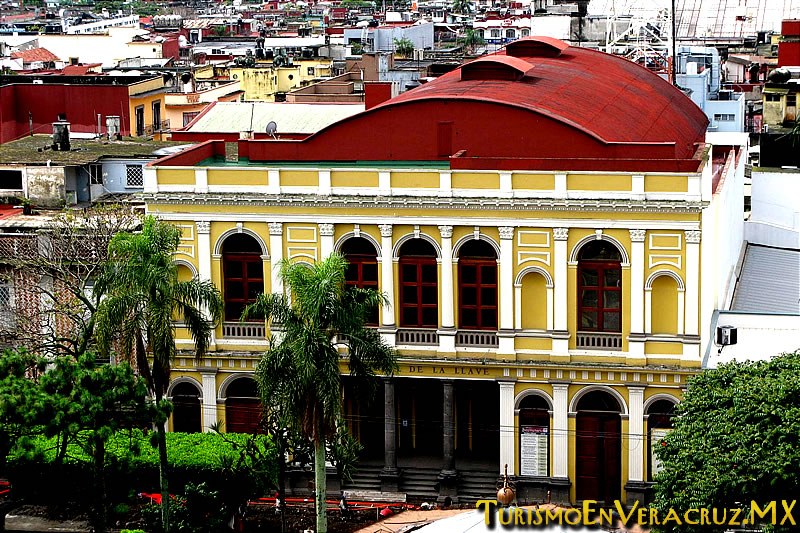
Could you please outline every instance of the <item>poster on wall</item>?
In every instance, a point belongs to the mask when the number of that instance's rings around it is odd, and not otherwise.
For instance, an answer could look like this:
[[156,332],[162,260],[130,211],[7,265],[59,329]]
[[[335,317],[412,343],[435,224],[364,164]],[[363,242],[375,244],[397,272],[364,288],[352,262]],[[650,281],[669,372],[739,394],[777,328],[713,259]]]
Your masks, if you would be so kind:
[[549,428],[545,426],[520,426],[520,437],[521,441],[520,446],[520,474],[523,476],[549,476],[548,463]]

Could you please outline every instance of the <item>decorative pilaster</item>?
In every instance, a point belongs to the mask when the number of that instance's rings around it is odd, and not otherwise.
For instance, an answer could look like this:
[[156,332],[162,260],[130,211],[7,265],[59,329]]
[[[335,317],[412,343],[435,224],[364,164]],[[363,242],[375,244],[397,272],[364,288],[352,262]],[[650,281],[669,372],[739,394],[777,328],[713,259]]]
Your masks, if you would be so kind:
[[552,438],[553,446],[552,477],[557,478],[568,478],[568,383],[553,383],[553,434]]
[[[387,303],[382,309],[382,328],[394,328],[395,324],[394,285],[393,246],[392,238],[393,228],[390,224],[379,225],[381,236],[381,291],[386,295]],[[390,344],[394,345],[394,334],[383,333],[384,337]]]
[[334,224],[324,223],[326,224],[319,224],[320,244],[321,258],[326,258],[333,252],[334,244]]
[[686,249],[685,312],[685,334],[690,335],[697,335],[699,331],[699,288],[700,274],[699,270],[700,262],[700,249],[701,231],[697,230],[685,231]]
[[644,386],[638,386],[628,385],[629,403],[628,454],[629,461],[628,470],[628,475],[629,481],[644,481],[644,451],[645,447],[643,420],[643,400]]
[[268,222],[270,238],[271,266],[271,293],[283,293],[283,288],[282,282],[279,276],[279,265],[283,257],[283,224],[279,222]]
[[[500,293],[500,311],[499,322],[500,330],[510,334],[514,329],[514,281],[513,277],[514,265],[513,241],[515,233],[515,227],[498,227],[500,239],[500,255],[499,259],[500,265],[498,282]],[[510,355],[515,354],[514,345],[514,336],[500,336],[499,337],[499,354]]]
[[[198,278],[202,281],[211,281],[211,259],[212,253],[210,239],[210,221],[204,220],[195,221],[197,237]],[[211,333],[210,346],[215,346],[216,342],[216,332],[212,328]],[[203,312],[207,319],[211,318],[207,308],[204,305]]]
[[568,261],[567,246],[567,241],[569,233],[569,228],[553,228],[554,264],[554,322],[553,326],[554,330],[563,331],[567,331],[567,265]]
[[630,314],[630,323],[629,352],[631,357],[638,358],[644,357],[644,339],[642,335],[645,331],[645,299],[644,282],[645,260],[644,242],[646,235],[646,230],[640,229],[629,229],[631,243],[630,270],[631,279]]
[[515,397],[514,390],[516,384],[512,381],[499,381],[500,391],[499,408],[500,458],[499,470],[502,475],[506,463],[512,476],[516,472],[515,461],[514,401]]
[[216,369],[212,368],[200,370],[201,375],[203,396],[202,401],[202,410],[203,432],[210,432],[213,425],[217,423],[217,399],[216,376]]

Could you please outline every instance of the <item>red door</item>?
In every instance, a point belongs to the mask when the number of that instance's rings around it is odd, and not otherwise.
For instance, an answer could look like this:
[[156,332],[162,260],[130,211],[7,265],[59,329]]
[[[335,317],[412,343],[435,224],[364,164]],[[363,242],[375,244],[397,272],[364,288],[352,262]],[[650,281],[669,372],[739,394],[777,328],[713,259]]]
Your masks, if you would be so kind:
[[590,499],[609,505],[619,498],[620,484],[620,464],[621,460],[620,419],[618,413],[587,412],[579,412],[577,418],[576,467],[576,499],[580,501]]

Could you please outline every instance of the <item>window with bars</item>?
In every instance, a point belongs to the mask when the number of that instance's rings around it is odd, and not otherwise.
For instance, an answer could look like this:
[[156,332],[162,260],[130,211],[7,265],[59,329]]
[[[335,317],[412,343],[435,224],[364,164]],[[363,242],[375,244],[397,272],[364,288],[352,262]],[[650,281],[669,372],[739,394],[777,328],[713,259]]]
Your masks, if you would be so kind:
[[143,165],[126,165],[126,187],[143,187]]
[[90,185],[103,185],[103,178],[102,165],[98,164],[89,164],[89,169]]
[[198,112],[184,112],[183,115],[183,126],[185,127],[200,114],[199,110]]
[[621,261],[619,253],[615,247],[606,241],[592,241],[582,249],[579,257],[578,274],[578,289],[579,299],[578,304],[579,330],[616,333],[621,332],[622,281]]
[[400,272],[399,280],[400,286],[400,321],[402,326],[415,327],[427,327],[434,328],[438,327],[438,277],[436,257],[436,253],[431,244],[422,239],[411,239],[401,247],[399,260]]

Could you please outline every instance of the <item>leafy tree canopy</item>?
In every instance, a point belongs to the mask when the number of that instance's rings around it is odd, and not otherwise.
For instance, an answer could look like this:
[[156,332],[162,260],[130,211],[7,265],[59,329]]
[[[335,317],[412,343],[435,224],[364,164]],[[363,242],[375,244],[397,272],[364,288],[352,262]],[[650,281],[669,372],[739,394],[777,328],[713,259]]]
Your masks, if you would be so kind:
[[[725,364],[716,369],[706,371],[692,379],[683,400],[677,408],[674,428],[655,451],[664,469],[657,476],[655,505],[665,514],[672,507],[682,516],[688,508],[743,508],[749,513],[751,499],[763,509],[767,503],[778,499],[777,510],[778,522],[783,516],[780,500],[794,498],[800,485],[800,350],[767,361]],[[661,527],[666,531],[715,531],[714,526],[702,525]],[[790,531],[777,526],[776,531]]]

